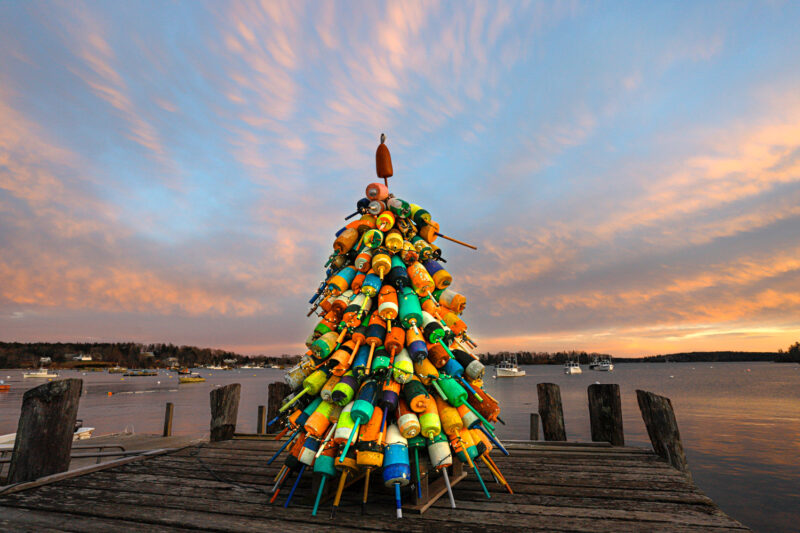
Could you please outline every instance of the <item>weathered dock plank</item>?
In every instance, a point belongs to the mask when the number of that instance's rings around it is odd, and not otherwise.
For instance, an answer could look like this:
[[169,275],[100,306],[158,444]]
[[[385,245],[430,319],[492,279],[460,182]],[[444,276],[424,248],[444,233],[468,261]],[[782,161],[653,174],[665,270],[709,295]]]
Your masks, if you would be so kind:
[[[560,445],[511,445],[512,457],[494,457],[515,491],[512,496],[490,482],[491,500],[487,500],[472,473],[453,489],[458,508],[454,510],[442,499],[427,513],[395,520],[392,492],[377,483],[369,498],[372,504],[364,517],[360,513],[360,491],[346,491],[333,525],[328,519],[330,502],[323,504],[317,517],[310,516],[313,500],[311,475],[302,479],[289,509],[283,509],[284,493],[273,506],[269,504],[269,492],[283,460],[265,464],[280,443],[273,440],[230,440],[194,446],[22,490],[0,495],[0,529],[18,531],[128,531],[137,530],[170,531],[193,530],[237,532],[273,530],[314,531],[324,530],[429,531],[453,526],[468,531],[507,531],[512,528],[528,531],[671,531],[688,532],[747,531],[745,527],[726,515],[685,476],[649,451],[628,447]],[[492,479],[483,467],[487,482]]]

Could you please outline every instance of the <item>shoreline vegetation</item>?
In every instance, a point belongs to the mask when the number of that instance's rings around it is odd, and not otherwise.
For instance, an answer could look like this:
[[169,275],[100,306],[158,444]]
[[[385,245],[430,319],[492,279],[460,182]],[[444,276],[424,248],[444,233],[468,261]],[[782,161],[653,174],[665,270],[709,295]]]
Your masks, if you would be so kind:
[[[42,364],[41,358],[50,358],[46,366],[63,369],[104,369],[116,366],[131,368],[153,368],[194,367],[225,364],[232,366],[250,365],[265,366],[275,365],[286,366],[294,364],[299,359],[299,355],[264,356],[260,355],[247,356],[224,350],[167,344],[144,344],[129,342],[107,343],[34,343],[0,342],[0,368],[35,368]],[[690,352],[638,357],[613,357],[615,363],[756,362],[787,362],[800,363],[800,341],[787,349],[774,352],[738,352],[734,351]],[[581,364],[589,364],[595,357],[599,359],[612,358],[610,354],[569,351],[556,352],[502,351],[502,352],[478,354],[481,360],[488,365],[494,365],[507,358],[516,357],[519,364],[526,365],[550,364],[559,366],[567,361],[577,361]],[[91,356],[91,360],[76,360],[80,355]]]

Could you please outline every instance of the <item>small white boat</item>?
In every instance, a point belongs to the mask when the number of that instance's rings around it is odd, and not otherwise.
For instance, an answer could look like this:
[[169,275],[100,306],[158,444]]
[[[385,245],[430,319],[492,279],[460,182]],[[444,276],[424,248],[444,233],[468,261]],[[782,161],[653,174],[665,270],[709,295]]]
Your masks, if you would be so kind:
[[564,366],[564,370],[565,374],[579,374],[583,372],[578,362],[568,361]]
[[[80,427],[73,433],[73,441],[80,440],[89,439],[96,428],[90,427]],[[16,433],[12,433],[10,434],[0,435],[0,449],[13,449],[16,438]]]
[[614,367],[613,363],[609,360],[607,359],[603,359],[599,364],[596,370],[601,371],[613,371]]
[[91,438],[93,431],[96,429],[92,427],[82,427],[74,432],[73,440],[82,440]]
[[48,368],[41,367],[39,369],[23,373],[23,378],[54,378],[58,377],[58,372],[51,372]]
[[498,378],[505,377],[521,377],[526,375],[525,370],[520,370],[518,367],[517,358],[515,354],[513,361],[509,359],[500,362],[496,367],[496,372],[495,376]]

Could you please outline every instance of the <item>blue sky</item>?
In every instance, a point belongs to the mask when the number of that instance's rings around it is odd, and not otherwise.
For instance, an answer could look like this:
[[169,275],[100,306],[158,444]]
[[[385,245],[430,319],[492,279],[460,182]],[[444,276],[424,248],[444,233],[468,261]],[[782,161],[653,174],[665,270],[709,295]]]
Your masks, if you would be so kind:
[[363,2],[5,2],[0,5],[0,332],[2,340],[128,340],[224,347],[247,353],[297,353],[314,323],[305,317],[305,302],[319,281],[334,234],[374,176],[374,151],[381,131],[387,134],[395,171],[390,190],[427,208],[446,233],[478,245],[478,252],[442,243],[456,289],[469,297],[464,317],[481,349],[586,350],[631,355],[705,349],[776,350],[800,339],[800,237],[800,7],[797,3]]

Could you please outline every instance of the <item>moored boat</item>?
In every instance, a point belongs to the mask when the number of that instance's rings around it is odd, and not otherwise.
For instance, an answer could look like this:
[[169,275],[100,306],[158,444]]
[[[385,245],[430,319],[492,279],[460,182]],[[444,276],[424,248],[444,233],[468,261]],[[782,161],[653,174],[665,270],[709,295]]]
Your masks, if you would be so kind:
[[128,369],[124,367],[116,366],[108,369],[108,373],[124,373],[128,371]]
[[130,377],[152,377],[158,375],[157,371],[147,370],[129,370],[123,374],[123,376]]
[[579,374],[583,372],[578,362],[574,361],[567,361],[564,366],[564,370],[565,374]]
[[53,372],[46,368],[42,367],[38,369],[23,373],[23,378],[54,378],[58,377],[58,372]]
[[613,371],[614,367],[613,363],[608,359],[603,359],[599,364],[596,370],[601,371]]
[[496,367],[496,378],[505,377],[521,377],[526,375],[525,370],[519,370],[518,365],[517,358],[515,354],[513,360],[509,359],[500,362]]
[[188,376],[179,376],[179,383],[183,384],[190,383],[197,383],[204,382],[207,380],[199,374],[192,374]]

